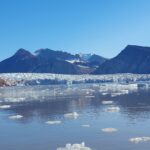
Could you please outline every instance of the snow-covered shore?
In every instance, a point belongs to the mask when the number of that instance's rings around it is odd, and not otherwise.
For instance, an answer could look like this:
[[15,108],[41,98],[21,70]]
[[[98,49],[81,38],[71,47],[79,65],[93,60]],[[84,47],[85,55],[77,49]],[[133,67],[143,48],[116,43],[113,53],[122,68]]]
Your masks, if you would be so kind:
[[42,73],[4,73],[0,74],[0,79],[4,80],[7,84],[8,85],[12,86],[15,85],[21,86],[22,85],[40,85],[59,84],[68,84],[68,85],[76,83],[103,83],[107,82],[122,83],[129,83],[127,82],[133,83],[138,82],[142,82],[147,81],[145,82],[150,82],[150,74],[119,74],[101,75],[64,75],[60,74]]

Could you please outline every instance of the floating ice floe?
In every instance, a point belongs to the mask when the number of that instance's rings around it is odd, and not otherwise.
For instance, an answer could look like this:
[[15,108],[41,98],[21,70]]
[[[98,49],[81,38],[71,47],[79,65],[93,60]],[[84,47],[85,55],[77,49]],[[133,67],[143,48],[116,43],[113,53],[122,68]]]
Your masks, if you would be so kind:
[[21,97],[19,98],[5,98],[5,102],[20,102],[25,101],[25,98]]
[[109,107],[104,110],[107,112],[119,112],[120,110],[120,108],[118,107]]
[[115,128],[105,128],[101,129],[102,132],[111,133],[119,131]]
[[84,127],[89,128],[91,126],[87,124],[85,124],[81,126]]
[[115,97],[121,95],[121,93],[111,93],[111,97]]
[[150,142],[150,137],[137,137],[135,138],[130,138],[129,141],[136,144],[143,142]]
[[124,89],[123,91],[123,89],[121,90],[119,91],[121,92],[111,93],[111,97],[114,97],[122,95],[129,94],[129,90]]
[[47,121],[46,124],[52,125],[57,124],[61,124],[62,122],[57,120],[55,121]]
[[88,98],[95,98],[95,96],[93,95],[88,95],[84,97]]
[[86,94],[90,94],[89,90],[88,92],[87,90]]
[[102,104],[107,105],[108,104],[112,104],[114,102],[112,101],[102,101]]
[[86,147],[84,142],[80,143],[82,144],[71,144],[73,145],[69,144],[65,144],[67,145],[64,147],[57,148],[56,150],[93,150],[91,148],[87,147]]
[[[109,94],[105,92],[100,94],[102,94],[104,96]],[[101,92],[101,91],[100,90],[100,92]]]
[[15,115],[13,116],[9,116],[9,119],[20,119],[24,117],[21,115]]
[[7,109],[11,107],[11,105],[0,105],[0,109]]
[[70,113],[64,114],[64,117],[72,119],[77,119],[79,116],[80,115],[76,112],[72,112],[74,113]]

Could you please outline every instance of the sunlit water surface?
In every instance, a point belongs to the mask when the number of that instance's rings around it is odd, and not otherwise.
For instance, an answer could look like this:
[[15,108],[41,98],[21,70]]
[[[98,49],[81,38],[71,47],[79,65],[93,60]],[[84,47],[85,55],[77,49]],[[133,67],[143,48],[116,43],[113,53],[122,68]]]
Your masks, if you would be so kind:
[[[141,137],[150,137],[150,89],[139,89],[134,86],[130,88],[128,86],[122,87],[118,87],[111,85],[104,86],[97,84],[82,84],[84,85],[62,86],[47,86],[25,87],[1,88],[0,91],[0,106],[12,106],[9,108],[0,108],[0,150],[55,150],[59,147],[63,147],[68,143],[80,143],[84,141],[88,147],[89,147],[93,150],[150,150],[150,142],[141,142],[136,144],[129,141],[130,138]],[[73,111],[80,115],[75,118],[69,117],[65,117],[64,114],[72,113]],[[106,127],[116,129],[115,132],[104,132]],[[21,118],[12,119],[8,117],[18,115],[24,116]],[[49,124],[45,123],[48,121],[60,121],[59,123]]]

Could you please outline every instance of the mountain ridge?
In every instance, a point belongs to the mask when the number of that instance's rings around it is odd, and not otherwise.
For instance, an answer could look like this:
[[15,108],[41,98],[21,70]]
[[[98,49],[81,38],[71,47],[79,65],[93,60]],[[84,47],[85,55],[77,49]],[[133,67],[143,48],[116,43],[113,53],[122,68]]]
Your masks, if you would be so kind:
[[28,72],[35,73],[45,73],[68,74],[110,74],[123,73],[146,74],[150,74],[150,47],[134,45],[127,45],[118,55],[110,59],[107,59],[101,56],[94,54],[71,54],[67,52],[61,51],[57,51],[46,48],[47,49],[40,49],[32,53],[22,48],[17,51],[14,55],[0,62],[0,73],[30,73]]
[[150,73],[150,65],[149,67],[150,61],[150,47],[141,46],[133,45],[128,45],[115,57],[106,61],[102,64],[99,67],[99,68],[94,71],[93,74],[107,74],[124,73],[136,73],[141,74],[146,73],[146,74]]
[[[57,51],[46,48],[47,49],[41,49],[37,50],[33,53],[30,52],[22,48],[20,48],[14,55],[0,62],[0,73],[16,73],[20,72],[24,73],[28,72],[39,73],[49,73],[68,74],[85,74],[90,73],[95,70],[95,65],[100,65],[100,62],[107,60],[104,58],[99,56],[98,58],[103,60],[96,60],[96,63],[98,64],[90,64],[91,61],[89,60],[85,61],[77,54],[74,55],[67,52],[61,51]],[[86,64],[83,64],[79,62],[83,62]],[[79,63],[79,64],[75,62],[78,61]]]

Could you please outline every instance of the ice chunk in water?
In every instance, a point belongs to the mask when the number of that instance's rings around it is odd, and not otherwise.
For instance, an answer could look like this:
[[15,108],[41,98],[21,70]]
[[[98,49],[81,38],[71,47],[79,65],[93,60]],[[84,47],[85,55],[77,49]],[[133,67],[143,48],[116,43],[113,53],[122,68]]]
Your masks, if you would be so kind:
[[114,102],[112,101],[102,101],[102,104],[107,105],[108,104],[112,104]]
[[52,125],[57,124],[61,124],[62,122],[58,120],[54,121],[47,121],[46,124]]
[[15,116],[10,116],[9,119],[20,119],[24,117],[21,115],[13,115]]
[[72,119],[77,119],[79,116],[80,115],[76,112],[72,112],[74,113],[70,113],[64,114],[64,117]]
[[122,93],[111,93],[111,97],[114,97],[122,95]]
[[82,126],[82,127],[86,127],[87,128],[91,126],[89,124],[85,124],[83,125]]
[[120,110],[120,108],[118,107],[109,107],[104,110],[107,112],[119,112]]
[[[104,92],[100,94],[104,95],[102,96],[108,95],[108,93]],[[101,91],[100,90],[100,92],[101,92]]]
[[26,100],[26,98],[20,97],[21,98],[16,98],[10,97],[12,98],[7,97],[9,98],[5,98],[5,102],[22,102]]
[[114,132],[116,132],[119,131],[115,128],[104,128],[100,130],[103,132],[112,133]]
[[137,137],[135,138],[130,138],[129,141],[136,144],[143,142],[148,142],[149,141],[150,143],[150,137]]
[[0,109],[6,109],[11,107],[11,105],[0,105]]
[[95,98],[95,96],[93,95],[88,95],[84,97],[88,98]]
[[73,145],[69,144],[65,144],[67,145],[64,147],[57,148],[57,150],[93,150],[91,148],[87,147],[86,147],[84,142],[80,143],[82,144],[71,144]]

